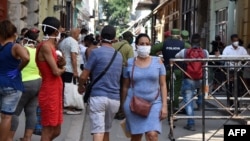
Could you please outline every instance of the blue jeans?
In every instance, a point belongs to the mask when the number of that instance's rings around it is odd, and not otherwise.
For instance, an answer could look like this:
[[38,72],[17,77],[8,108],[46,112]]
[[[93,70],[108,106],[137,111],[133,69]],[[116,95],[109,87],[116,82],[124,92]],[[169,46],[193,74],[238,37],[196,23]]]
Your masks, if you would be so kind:
[[15,111],[22,94],[22,92],[11,87],[0,87],[0,105],[1,113],[9,115],[12,115]]
[[[193,101],[189,102],[194,96],[196,92],[197,88],[200,88],[199,92],[200,90],[201,92],[201,87],[202,81],[200,80],[193,80],[185,78],[184,80],[183,78],[181,91],[183,98],[183,100],[185,104],[188,103],[185,107],[186,112],[188,116],[194,116],[194,108]],[[189,118],[187,121],[187,125],[194,125],[195,123],[194,119],[193,118]],[[197,104],[201,104],[201,96],[199,93],[198,97]]]

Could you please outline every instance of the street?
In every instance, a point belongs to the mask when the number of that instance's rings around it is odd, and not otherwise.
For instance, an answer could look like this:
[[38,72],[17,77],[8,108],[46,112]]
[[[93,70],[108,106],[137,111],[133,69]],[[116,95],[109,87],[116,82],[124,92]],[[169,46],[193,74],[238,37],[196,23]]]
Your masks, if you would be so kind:
[[[62,126],[62,131],[59,137],[58,137],[53,141],[92,141],[92,137],[90,133],[90,125],[88,111],[89,110],[84,110],[81,115],[68,115],[64,114],[64,122]],[[235,120],[231,120],[223,119],[205,119],[205,141],[223,141],[223,125],[225,124],[229,125],[230,124],[243,124]],[[174,131],[174,137],[176,141],[202,141],[202,119],[196,119],[196,131],[189,131],[182,128],[186,123],[186,119],[178,119],[178,121],[174,122],[175,126]],[[130,141],[124,134],[120,125],[120,120],[114,120],[110,137],[110,141]],[[170,130],[169,129],[168,121],[164,120],[162,124],[163,125],[162,130],[162,134],[159,135],[159,141],[169,141],[168,135]],[[20,116],[20,120],[19,126],[14,138],[14,141],[19,141],[19,138],[23,135],[24,127],[24,112]],[[224,113],[218,110],[212,111],[205,111],[205,116],[221,116],[225,114],[225,111]],[[41,136],[34,135],[32,137],[32,141],[39,141]],[[195,115],[201,115],[201,111],[195,111]],[[206,104],[206,108],[211,108],[211,104]],[[216,130],[221,127],[221,130]],[[183,115],[182,113],[177,115]],[[145,141],[145,138],[142,139]],[[84,108],[88,109],[88,107]],[[213,136],[211,135],[216,134]],[[212,104],[215,105],[215,103]]]
[[[190,131],[183,129],[183,127],[186,123],[186,119],[179,119],[179,120],[175,122],[174,136],[176,141],[202,141],[202,120],[196,120],[196,131]],[[206,141],[210,140],[211,141],[223,141],[223,124],[226,122],[226,119],[216,120],[206,119],[205,122],[205,127],[206,131],[205,138]],[[110,136],[110,141],[128,141],[129,139],[124,134],[121,127],[120,126],[120,120],[114,120],[111,133]],[[90,133],[90,127],[89,118],[87,113],[86,111],[86,115],[84,127],[82,136],[83,140],[84,141],[91,141],[92,137]],[[167,119],[163,121],[162,133],[159,137],[159,141],[168,141],[169,128]],[[206,111],[206,115],[221,115],[221,113],[220,112],[212,111]],[[239,124],[239,123],[235,121],[230,120],[225,124]],[[222,127],[215,135],[215,136],[211,137],[212,133],[213,135],[219,127]],[[196,111],[194,112],[198,114],[196,115],[201,115],[201,111]],[[143,138],[143,141],[145,141],[145,138]]]

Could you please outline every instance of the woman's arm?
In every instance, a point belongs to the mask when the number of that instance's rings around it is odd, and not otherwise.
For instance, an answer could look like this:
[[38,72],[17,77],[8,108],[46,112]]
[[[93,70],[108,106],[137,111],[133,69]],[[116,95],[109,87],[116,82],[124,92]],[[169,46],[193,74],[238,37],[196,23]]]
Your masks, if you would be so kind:
[[122,101],[121,105],[123,105],[126,98],[127,94],[130,84],[130,79],[128,78],[123,78],[122,92],[121,97],[121,103]]
[[51,49],[51,47],[46,44],[42,44],[44,45],[40,48],[40,51],[42,54],[45,60],[49,65],[51,69],[53,74],[56,76],[60,76],[65,70],[65,68],[59,69],[61,68],[58,68],[57,64],[53,56]]
[[167,92],[166,79],[166,75],[161,75],[160,78],[160,88],[162,96],[162,106],[160,118],[162,120],[166,118],[167,116]]
[[14,44],[12,52],[12,55],[16,58],[21,60],[21,62],[18,67],[17,69],[20,71],[29,63],[30,59],[29,53],[27,49],[18,44]]

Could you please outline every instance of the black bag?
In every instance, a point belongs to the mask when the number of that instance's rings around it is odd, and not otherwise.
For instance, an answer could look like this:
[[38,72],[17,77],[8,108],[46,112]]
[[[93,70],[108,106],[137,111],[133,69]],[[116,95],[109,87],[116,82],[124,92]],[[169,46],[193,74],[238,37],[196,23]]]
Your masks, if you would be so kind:
[[89,99],[93,85],[98,81],[101,79],[99,78],[103,78],[102,77],[107,71],[111,65],[115,58],[117,54],[117,51],[115,51],[111,59],[111,60],[104,70],[104,71],[100,73],[101,74],[97,76],[95,80],[94,80],[90,83],[86,85],[85,90],[84,99],[84,103],[87,103]]

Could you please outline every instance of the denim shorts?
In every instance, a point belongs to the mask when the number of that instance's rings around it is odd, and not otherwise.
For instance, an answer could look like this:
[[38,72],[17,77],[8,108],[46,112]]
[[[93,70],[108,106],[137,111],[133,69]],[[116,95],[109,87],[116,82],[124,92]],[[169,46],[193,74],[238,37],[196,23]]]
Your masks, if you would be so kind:
[[0,103],[1,113],[11,115],[15,112],[17,106],[22,94],[22,92],[11,87],[0,87]]

